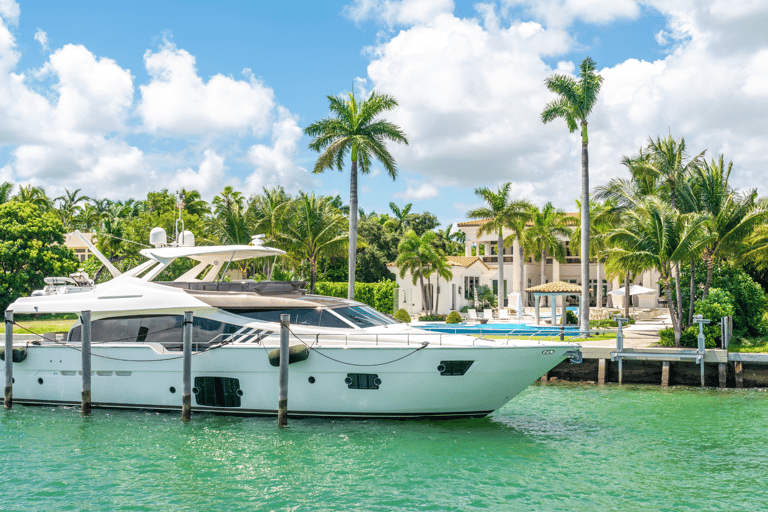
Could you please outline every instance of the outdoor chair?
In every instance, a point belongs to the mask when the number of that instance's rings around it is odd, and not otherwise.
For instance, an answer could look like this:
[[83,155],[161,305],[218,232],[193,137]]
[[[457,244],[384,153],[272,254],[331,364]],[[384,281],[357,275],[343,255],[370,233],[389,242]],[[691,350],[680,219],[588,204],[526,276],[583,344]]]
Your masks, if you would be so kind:
[[500,308],[499,311],[498,316],[498,320],[510,320],[511,318],[509,309],[505,308]]
[[478,317],[477,310],[475,309],[468,309],[469,319],[472,320],[476,321],[480,319]]
[[488,320],[492,320],[493,318],[493,310],[490,308],[486,308],[488,309],[484,309],[483,314],[484,315],[483,317]]

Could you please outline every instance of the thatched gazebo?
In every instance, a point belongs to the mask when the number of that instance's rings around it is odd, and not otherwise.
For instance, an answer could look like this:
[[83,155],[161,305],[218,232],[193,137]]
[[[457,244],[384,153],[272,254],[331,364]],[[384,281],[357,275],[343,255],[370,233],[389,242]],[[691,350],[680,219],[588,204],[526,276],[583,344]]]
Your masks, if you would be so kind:
[[[526,289],[526,291],[534,293],[535,315],[536,326],[540,324],[540,301],[541,297],[547,296],[551,297],[551,320],[553,327],[556,323],[556,297],[574,295],[579,297],[579,308],[581,307],[580,300],[581,286],[576,284],[568,283],[561,281],[556,281],[532,287]],[[565,325],[566,309],[566,304],[564,299],[561,314],[561,321]]]

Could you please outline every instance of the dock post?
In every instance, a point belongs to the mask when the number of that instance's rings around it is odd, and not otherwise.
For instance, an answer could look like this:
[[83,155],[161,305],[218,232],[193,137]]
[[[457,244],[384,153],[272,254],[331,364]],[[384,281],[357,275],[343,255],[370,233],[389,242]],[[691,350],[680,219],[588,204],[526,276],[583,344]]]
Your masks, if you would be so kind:
[[622,327],[624,322],[629,322],[629,318],[623,318],[618,314],[614,316],[614,320],[617,321],[618,329],[617,337],[616,339],[617,345],[618,373],[618,383],[621,385],[623,382],[623,362],[621,354],[623,351],[623,332]]
[[13,310],[5,310],[5,380],[4,403],[4,409],[12,409],[12,387],[13,381],[12,372],[13,350]]
[[725,388],[727,383],[727,364],[725,363],[718,363],[719,377],[719,387],[721,388]]
[[280,314],[280,327],[281,325],[280,337],[279,383],[278,418],[278,426],[281,427],[287,426],[288,378],[289,350],[289,336],[290,314]]
[[91,320],[91,311],[81,311],[81,330],[82,334],[81,345],[82,367],[82,381],[81,404],[81,415],[91,415]]
[[661,387],[669,387],[670,369],[670,361],[662,361],[662,368]]
[[182,377],[183,381],[182,400],[182,420],[187,421],[191,419],[191,348],[192,340],[193,312],[187,310],[184,314],[183,337],[183,373]]
[[606,359],[598,359],[598,385],[605,385],[606,374],[606,370],[607,364]]
[[736,388],[743,388],[743,363],[740,361],[735,361],[734,366],[735,384]]

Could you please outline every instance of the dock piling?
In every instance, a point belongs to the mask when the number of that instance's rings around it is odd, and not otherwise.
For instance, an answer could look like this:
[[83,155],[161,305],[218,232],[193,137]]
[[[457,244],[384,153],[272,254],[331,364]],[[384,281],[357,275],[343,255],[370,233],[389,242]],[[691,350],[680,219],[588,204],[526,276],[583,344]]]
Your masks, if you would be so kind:
[[598,385],[605,385],[607,363],[606,359],[602,358],[598,360]]
[[724,389],[727,385],[727,363],[718,363],[719,377],[719,387]]
[[736,388],[743,388],[743,365],[742,361],[736,361],[734,364],[734,368],[735,384]]
[[669,387],[670,371],[670,361],[662,361],[662,368],[661,387]]
[[81,408],[81,414],[86,416],[91,414],[91,399],[91,311],[81,311],[82,336],[81,343],[82,377]]
[[703,332],[703,326],[710,323],[710,319],[704,319],[702,315],[694,315],[693,322],[699,324],[699,333],[697,339],[697,353],[700,354],[699,362],[700,366],[701,383],[701,387],[705,387],[705,369],[704,356],[706,351],[705,348],[705,336]]
[[183,373],[182,377],[183,381],[182,396],[182,420],[187,421],[191,419],[191,350],[192,340],[193,312],[187,311],[184,315],[183,338]]
[[288,378],[289,350],[289,335],[290,315],[286,314],[280,314],[280,327],[281,325],[280,337],[279,383],[278,418],[278,426],[283,427],[287,426]]
[[4,404],[5,409],[12,409],[12,386],[13,382],[12,371],[13,349],[13,310],[5,310],[5,381]]

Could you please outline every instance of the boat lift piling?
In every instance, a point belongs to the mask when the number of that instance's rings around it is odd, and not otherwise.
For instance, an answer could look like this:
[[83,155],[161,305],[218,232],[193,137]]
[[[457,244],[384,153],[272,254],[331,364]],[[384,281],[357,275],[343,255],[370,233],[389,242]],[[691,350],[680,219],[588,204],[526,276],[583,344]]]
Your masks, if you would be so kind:
[[183,338],[183,366],[182,377],[183,381],[182,400],[182,420],[187,421],[191,419],[191,348],[192,340],[193,312],[189,311],[184,313]]
[[278,422],[278,427],[283,427],[287,426],[288,378],[289,352],[289,338],[290,314],[280,314],[280,348],[279,371],[279,377]]
[[[629,318],[624,318],[617,314],[614,317],[615,322],[616,320],[618,326],[617,341],[617,352],[622,353],[624,348],[623,347],[623,331],[622,329],[623,323],[629,323]],[[621,386],[623,379],[623,362],[621,356],[618,359],[618,382]]]
[[704,359],[703,355],[704,355],[706,351],[705,346],[705,336],[703,332],[703,326],[710,323],[710,319],[704,319],[702,315],[694,315],[693,322],[699,324],[699,333],[697,339],[697,352],[702,355],[700,360],[700,364],[701,386],[705,387]]
[[5,379],[4,402],[4,409],[12,409],[12,386],[13,382],[12,371],[13,349],[13,310],[5,310]]
[[82,381],[81,404],[81,415],[91,415],[91,311],[81,311],[82,337],[81,349],[82,365]]

